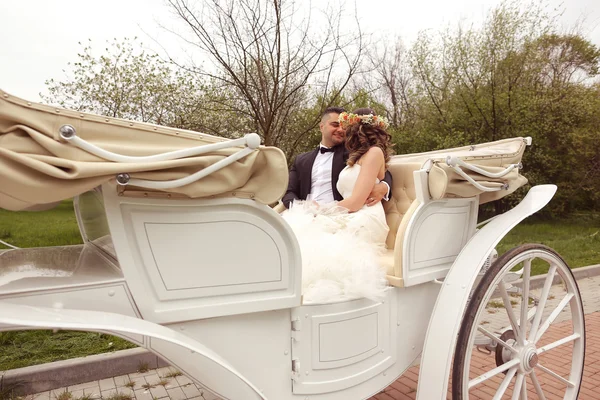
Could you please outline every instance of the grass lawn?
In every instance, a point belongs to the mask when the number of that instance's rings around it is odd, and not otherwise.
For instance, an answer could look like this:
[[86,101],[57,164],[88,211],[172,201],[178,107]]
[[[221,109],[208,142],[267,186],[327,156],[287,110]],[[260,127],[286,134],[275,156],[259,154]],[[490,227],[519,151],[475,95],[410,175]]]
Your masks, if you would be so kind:
[[[571,268],[577,268],[592,265],[600,264],[600,213],[586,213],[584,214],[576,214],[565,220],[543,221],[533,219],[525,221],[514,228],[500,243],[497,247],[497,252],[501,254],[512,248],[525,243],[540,243],[556,250],[565,260]],[[539,274],[546,273],[548,268],[542,268],[534,262],[532,266],[532,274]]]
[[136,347],[133,344],[123,339],[108,335],[92,332],[59,331],[55,333],[48,330],[32,330],[30,331],[13,331],[0,333],[0,370],[5,370],[84,356],[126,349]]
[[[0,239],[15,246],[24,248],[29,247],[39,247],[80,244],[82,243],[81,237],[73,209],[73,205],[72,201],[63,201],[58,206],[51,210],[39,212],[13,212],[0,209]],[[0,243],[0,249],[7,248]]]
[[[108,335],[95,333],[62,331],[56,332],[38,331],[17,331],[0,333],[0,370],[12,369],[37,364],[135,347],[125,340]],[[501,254],[511,248],[524,243],[541,243],[555,249],[562,255],[572,268],[576,268],[600,263],[600,212],[572,215],[569,219],[554,221],[544,221],[529,219],[515,227],[499,245],[497,250]],[[72,202],[66,200],[53,210],[41,212],[11,212],[0,209],[0,239],[19,247],[29,247],[80,244],[81,240],[73,210]],[[534,263],[532,274],[538,274],[547,272]],[[0,249],[6,248],[0,244]]]

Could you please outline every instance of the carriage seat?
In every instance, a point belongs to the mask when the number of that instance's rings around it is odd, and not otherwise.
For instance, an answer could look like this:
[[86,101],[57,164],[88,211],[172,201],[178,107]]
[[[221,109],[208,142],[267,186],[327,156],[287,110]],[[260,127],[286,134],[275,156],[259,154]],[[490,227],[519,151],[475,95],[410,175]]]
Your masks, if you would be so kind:
[[410,163],[395,161],[392,159],[389,164],[388,168],[392,176],[393,184],[391,190],[391,197],[389,201],[383,203],[386,216],[386,220],[389,227],[389,231],[386,241],[387,252],[381,256],[382,267],[385,267],[387,280],[391,285],[400,287],[403,286],[402,277],[402,248],[405,231],[409,221],[419,203],[416,198],[413,172],[418,170],[422,167],[420,163]]

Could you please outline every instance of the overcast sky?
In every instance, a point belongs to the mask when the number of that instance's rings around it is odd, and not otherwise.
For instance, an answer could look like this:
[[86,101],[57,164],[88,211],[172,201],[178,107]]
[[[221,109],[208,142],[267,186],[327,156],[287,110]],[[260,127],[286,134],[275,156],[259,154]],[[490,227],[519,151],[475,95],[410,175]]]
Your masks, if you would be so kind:
[[[0,0],[0,88],[12,94],[34,101],[39,101],[39,93],[45,91],[45,81],[51,78],[64,79],[64,70],[68,62],[76,60],[77,52],[82,49],[77,43],[91,39],[95,44],[92,48],[103,49],[106,40],[137,36],[151,49],[160,50],[155,40],[175,55],[179,51],[176,42],[158,26],[157,20],[166,25],[172,24],[173,20],[164,0]],[[455,25],[461,20],[477,23],[484,18],[489,9],[499,4],[500,0],[356,0],[361,23],[366,29],[401,36],[406,43],[410,43],[420,30],[431,29],[436,30],[448,24]],[[600,47],[600,0],[548,0],[550,5],[566,9],[560,22],[567,28],[583,18],[583,33]]]

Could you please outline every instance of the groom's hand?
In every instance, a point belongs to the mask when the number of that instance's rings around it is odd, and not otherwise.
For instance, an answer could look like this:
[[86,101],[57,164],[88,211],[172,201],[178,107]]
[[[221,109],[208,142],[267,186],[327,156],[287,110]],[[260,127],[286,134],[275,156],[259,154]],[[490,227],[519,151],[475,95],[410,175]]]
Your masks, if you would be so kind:
[[365,204],[368,206],[372,206],[380,202],[388,192],[388,187],[386,184],[382,183],[377,183],[373,188],[373,189],[367,198]]

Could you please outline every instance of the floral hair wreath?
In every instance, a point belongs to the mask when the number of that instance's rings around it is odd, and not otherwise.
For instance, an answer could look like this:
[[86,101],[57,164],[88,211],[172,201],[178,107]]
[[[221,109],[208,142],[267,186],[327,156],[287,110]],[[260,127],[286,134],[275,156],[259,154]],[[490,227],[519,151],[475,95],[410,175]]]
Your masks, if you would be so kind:
[[376,115],[371,114],[361,115],[354,114],[352,113],[342,112],[339,116],[338,120],[342,128],[345,130],[352,125],[362,123],[383,129],[386,129],[389,125],[387,118]]

